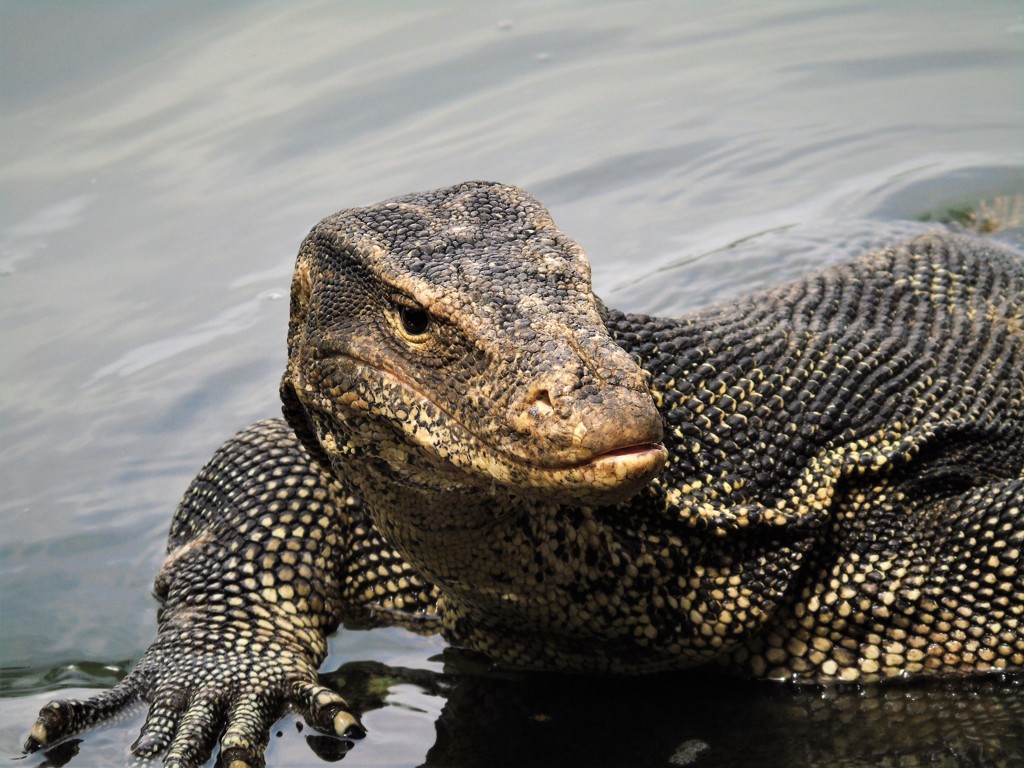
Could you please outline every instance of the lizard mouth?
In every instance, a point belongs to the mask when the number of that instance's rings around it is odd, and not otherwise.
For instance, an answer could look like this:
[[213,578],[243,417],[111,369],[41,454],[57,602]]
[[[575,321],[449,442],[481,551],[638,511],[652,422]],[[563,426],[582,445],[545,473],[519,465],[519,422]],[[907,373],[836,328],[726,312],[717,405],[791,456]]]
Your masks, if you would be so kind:
[[662,444],[648,442],[625,446],[602,453],[577,463],[560,468],[548,468],[547,472],[559,477],[560,481],[575,487],[581,495],[597,502],[613,503],[632,496],[651,480],[664,466],[668,458],[668,452]]
[[614,449],[577,461],[549,467],[550,470],[561,471],[588,467],[606,468],[625,472],[630,468],[662,461],[667,457],[667,451],[660,443],[647,442],[630,445]]
[[656,453],[664,450],[662,445],[655,443],[640,443],[612,450],[598,455],[588,461],[594,462],[600,460],[635,457],[642,457],[653,452]]

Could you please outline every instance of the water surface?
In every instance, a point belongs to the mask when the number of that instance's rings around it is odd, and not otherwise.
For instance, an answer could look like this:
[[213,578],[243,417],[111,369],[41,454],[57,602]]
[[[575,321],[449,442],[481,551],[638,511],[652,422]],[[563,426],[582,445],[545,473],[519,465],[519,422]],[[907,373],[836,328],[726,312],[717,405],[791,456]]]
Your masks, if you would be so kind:
[[[1024,188],[1024,19],[1016,2],[802,2],[336,3],[0,2],[0,458],[3,492],[0,496],[0,755],[15,757],[37,709],[58,691],[87,693],[113,684],[152,640],[156,605],[149,593],[174,505],[195,471],[222,440],[251,421],[277,413],[276,386],[284,364],[288,284],[296,246],[315,221],[337,209],[477,177],[521,184],[546,201],[559,225],[586,246],[601,298],[624,309],[678,314],[924,229],[920,216]],[[842,695],[683,675],[651,681],[604,681],[491,675],[448,652],[438,638],[353,626],[335,635],[327,664],[352,700],[364,703],[370,736],[345,756],[346,765],[661,765],[788,764],[871,765],[926,758],[942,765],[994,764],[1023,737],[1011,712],[1021,693],[1012,682],[980,690],[933,688]],[[50,757],[76,765],[117,764],[140,721],[138,714]],[[295,717],[283,720],[270,750],[275,766],[318,763]],[[312,742],[323,755],[338,757],[338,745]]]

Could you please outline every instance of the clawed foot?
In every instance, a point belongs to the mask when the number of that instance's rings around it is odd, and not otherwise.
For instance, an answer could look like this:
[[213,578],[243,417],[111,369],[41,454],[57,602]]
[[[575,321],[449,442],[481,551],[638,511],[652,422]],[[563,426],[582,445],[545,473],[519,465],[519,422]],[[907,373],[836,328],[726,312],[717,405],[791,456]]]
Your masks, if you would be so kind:
[[[366,735],[365,729],[351,712],[343,698],[332,690],[311,681],[293,682],[287,692],[262,689],[238,695],[210,684],[190,692],[178,685],[154,692],[145,722],[131,750],[141,765],[162,756],[166,768],[191,768],[205,763],[220,736],[219,766],[226,768],[262,768],[271,725],[288,705],[303,713],[309,725],[319,731],[346,740],[360,739]],[[130,676],[117,687],[85,701],[71,699],[54,701],[43,707],[24,745],[25,753],[51,747],[66,738],[115,715],[137,700],[135,678]]]

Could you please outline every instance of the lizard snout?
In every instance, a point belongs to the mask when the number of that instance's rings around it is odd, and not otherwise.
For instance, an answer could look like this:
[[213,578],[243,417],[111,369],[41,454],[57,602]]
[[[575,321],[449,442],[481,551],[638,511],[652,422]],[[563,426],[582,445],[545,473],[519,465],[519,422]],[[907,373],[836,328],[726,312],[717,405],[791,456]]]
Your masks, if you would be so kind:
[[526,460],[533,465],[552,468],[580,465],[604,455],[634,448],[659,445],[663,436],[662,419],[646,389],[616,385],[573,386],[570,382],[554,380],[539,381],[530,386],[522,397],[514,398],[510,405],[510,422],[520,439],[519,454],[527,453]]

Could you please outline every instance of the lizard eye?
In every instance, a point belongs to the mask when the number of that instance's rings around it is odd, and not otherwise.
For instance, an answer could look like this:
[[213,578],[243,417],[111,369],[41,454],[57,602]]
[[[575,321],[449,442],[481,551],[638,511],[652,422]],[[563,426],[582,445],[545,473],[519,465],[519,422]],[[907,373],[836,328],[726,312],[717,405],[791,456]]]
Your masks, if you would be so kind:
[[396,308],[400,324],[403,331],[406,335],[416,340],[427,333],[431,324],[431,319],[428,313],[422,308],[405,304],[399,304]]

